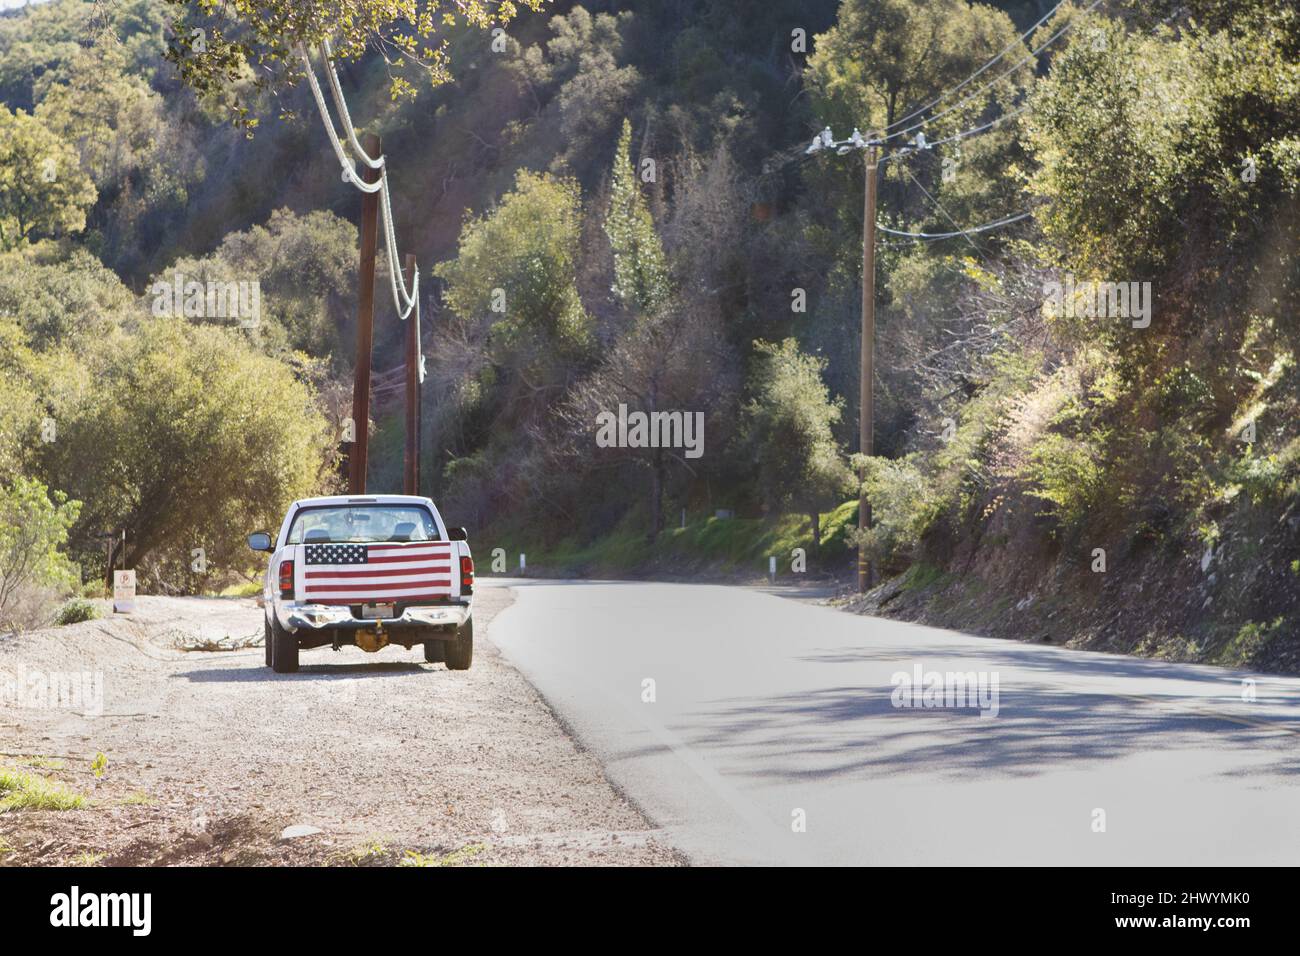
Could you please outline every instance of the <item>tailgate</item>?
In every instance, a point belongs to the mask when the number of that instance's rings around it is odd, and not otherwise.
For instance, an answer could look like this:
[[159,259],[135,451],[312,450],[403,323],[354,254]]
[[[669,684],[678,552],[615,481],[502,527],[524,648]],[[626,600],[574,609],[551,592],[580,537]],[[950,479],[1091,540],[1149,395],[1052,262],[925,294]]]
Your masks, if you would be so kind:
[[421,603],[443,601],[460,595],[459,560],[455,544],[446,541],[362,543],[324,543],[299,545],[300,555],[296,557],[296,592],[299,601],[307,603],[348,605],[377,603]]

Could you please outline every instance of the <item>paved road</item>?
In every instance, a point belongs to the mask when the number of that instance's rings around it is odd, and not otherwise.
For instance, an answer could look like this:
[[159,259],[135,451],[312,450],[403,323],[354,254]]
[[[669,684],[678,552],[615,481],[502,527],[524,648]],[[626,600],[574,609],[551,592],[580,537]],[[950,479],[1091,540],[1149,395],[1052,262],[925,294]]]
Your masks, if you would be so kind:
[[[1300,861],[1300,680],[994,640],[849,614],[746,589],[697,585],[583,582],[487,581],[516,588],[516,602],[493,622],[489,637],[529,678],[621,787],[692,860],[717,863],[934,864],[1294,864]],[[977,707],[896,707],[894,676],[921,672],[974,672],[985,677],[984,717]],[[1254,701],[1243,700],[1243,679],[1254,679]],[[993,674],[999,679],[997,715],[990,704]]]

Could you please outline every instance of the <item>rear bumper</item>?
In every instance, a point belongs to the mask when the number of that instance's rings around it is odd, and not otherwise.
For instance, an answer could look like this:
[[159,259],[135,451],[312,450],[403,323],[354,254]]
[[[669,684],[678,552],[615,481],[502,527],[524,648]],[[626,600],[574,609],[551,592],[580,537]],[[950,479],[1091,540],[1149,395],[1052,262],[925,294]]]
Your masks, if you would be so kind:
[[406,607],[400,615],[392,618],[356,619],[347,606],[315,604],[293,604],[284,606],[283,615],[289,627],[316,630],[354,630],[398,627],[451,626],[460,627],[470,617],[471,611],[469,602]]

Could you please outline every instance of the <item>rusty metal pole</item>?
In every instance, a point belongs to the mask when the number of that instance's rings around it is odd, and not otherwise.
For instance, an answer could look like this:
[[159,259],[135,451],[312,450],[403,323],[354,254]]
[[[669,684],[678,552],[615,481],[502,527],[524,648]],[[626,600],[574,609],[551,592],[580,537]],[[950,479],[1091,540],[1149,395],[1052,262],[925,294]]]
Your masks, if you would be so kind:
[[[860,413],[859,446],[862,455],[869,456],[873,454],[873,417],[875,264],[876,192],[878,149],[875,145],[867,147],[865,154],[865,181],[860,378]],[[858,591],[863,594],[871,585],[873,575],[866,545],[860,537],[858,552]],[[860,491],[858,526],[860,536],[872,525],[872,509],[864,487]]]
[[[406,386],[404,478],[404,494],[419,495],[420,406],[419,357],[419,309],[413,308],[406,321]],[[414,254],[406,254],[403,273],[408,286],[412,283],[416,266]]]
[[[354,440],[349,455],[349,494],[359,495],[366,492],[369,411],[376,255],[380,195],[375,192],[362,195],[358,297],[357,342],[352,416],[355,428]],[[362,140],[362,146],[369,156],[382,156],[381,141],[377,135],[367,133]],[[361,178],[368,183],[378,182],[380,171],[361,163]]]

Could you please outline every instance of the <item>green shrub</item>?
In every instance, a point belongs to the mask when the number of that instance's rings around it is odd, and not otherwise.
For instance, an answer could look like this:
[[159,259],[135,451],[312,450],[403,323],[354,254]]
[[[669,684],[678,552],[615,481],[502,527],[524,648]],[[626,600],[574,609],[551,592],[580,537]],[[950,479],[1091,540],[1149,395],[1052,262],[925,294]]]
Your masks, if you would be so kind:
[[78,569],[61,550],[66,543],[69,529],[75,522],[80,512],[80,502],[68,500],[62,491],[47,492],[46,486],[38,481],[19,476],[6,486],[0,486],[0,625],[20,628],[33,622],[34,611],[25,605],[42,604],[55,594],[65,595],[76,588],[79,583]]
[[[865,466],[864,486],[872,506],[873,527],[867,532],[865,543],[876,559],[888,563],[897,560],[907,560],[916,556],[921,537],[934,519],[952,501],[945,501],[937,491],[933,479],[925,476],[914,455],[903,459],[890,460],[881,458],[856,456],[854,461]],[[856,532],[851,532],[849,538],[857,540]]]
[[1087,438],[1076,438],[1049,433],[1042,436],[1031,451],[1028,475],[1031,482],[1030,494],[1053,505],[1051,512],[1065,528],[1076,528],[1082,521],[1101,486],[1104,471],[1099,462],[1101,451],[1097,444]]
[[1238,632],[1218,654],[1217,661],[1220,665],[1242,667],[1252,664],[1266,651],[1272,641],[1285,633],[1283,617],[1279,617],[1270,622],[1251,621],[1243,625]]
[[1248,446],[1247,452],[1230,464],[1228,471],[1228,479],[1247,493],[1253,501],[1282,501],[1293,492],[1291,480],[1295,472],[1294,463],[1279,455],[1268,454],[1257,457]]
[[100,616],[99,609],[94,603],[83,598],[72,598],[63,604],[56,614],[55,623],[61,626],[78,623],[95,619]]

